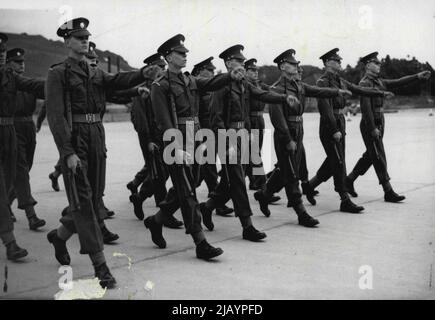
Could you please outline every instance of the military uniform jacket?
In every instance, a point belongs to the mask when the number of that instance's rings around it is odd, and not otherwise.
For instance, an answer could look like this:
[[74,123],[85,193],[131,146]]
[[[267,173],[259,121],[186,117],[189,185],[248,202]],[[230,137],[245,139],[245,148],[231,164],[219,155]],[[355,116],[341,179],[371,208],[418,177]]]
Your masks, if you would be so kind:
[[269,110],[271,121],[275,129],[274,134],[276,139],[284,144],[287,144],[291,141],[295,141],[300,140],[296,136],[299,131],[297,127],[301,126],[302,122],[290,121],[290,118],[296,116],[302,116],[305,110],[305,97],[313,97],[332,98],[338,96],[338,89],[328,88],[321,88],[309,85],[301,81],[288,79],[284,77],[280,77],[277,82],[272,85],[270,89],[271,91],[279,93],[290,94],[298,98],[299,102],[292,107],[285,103],[273,106],[269,106]]
[[[370,89],[358,86],[344,79],[338,75],[331,72],[325,72],[317,81],[317,86],[341,89],[350,91],[354,94],[364,96],[369,96],[384,97],[384,91],[377,89]],[[346,105],[346,99],[342,96],[337,96],[337,97],[326,99],[322,98],[317,100],[319,112],[321,116],[320,121],[320,125],[326,128],[328,134],[332,135],[339,131],[336,117],[333,111],[335,109],[343,109]]]
[[14,73],[12,69],[4,66],[0,68],[0,117],[13,117],[16,111],[17,102],[18,96],[22,96],[17,91],[23,91],[34,95],[39,98],[44,98],[44,80],[33,79]]
[[250,128],[250,100],[255,100],[268,103],[286,103],[287,94],[279,94],[263,90],[257,87],[245,80],[239,82],[233,81],[227,86],[214,93],[213,92],[211,104],[211,121],[212,129],[217,133],[219,129],[227,129],[231,128],[231,123],[238,122],[244,122],[246,130]]
[[[158,128],[152,106],[151,95],[149,95],[145,98],[139,95],[132,99],[131,119],[136,131],[144,137],[147,144],[153,142],[159,145],[162,143],[162,134]],[[148,88],[152,85],[151,81],[147,81],[144,85]]]
[[210,126],[210,108],[212,93],[210,92],[205,92],[207,93],[201,95],[200,97],[199,110],[199,120],[201,128],[209,128]]
[[46,104],[48,121],[61,157],[64,157],[75,153],[71,141],[71,130],[67,121],[67,107],[65,104],[66,95],[69,93],[72,114],[103,114],[105,110],[106,98],[106,91],[111,91],[131,88],[145,80],[141,71],[122,72],[117,74],[110,74],[98,68],[91,70],[86,63],[87,72],[80,67],[77,60],[69,57],[63,62],[53,66],[49,69],[46,84]]
[[36,109],[37,99],[37,98],[34,94],[21,91],[18,91],[16,100],[17,106],[16,111],[14,115],[16,117],[25,117],[32,116]]
[[[217,90],[230,83],[231,78],[229,73],[221,74],[211,78],[195,77],[181,73],[177,74],[167,71],[160,77],[153,82],[151,92],[151,99],[157,125],[159,130],[163,133],[169,129],[176,128],[179,117],[198,117],[199,111],[200,96],[204,93]],[[174,102],[174,106],[172,106],[171,99],[171,95]],[[182,148],[179,144],[176,148]]]
[[[253,112],[264,111],[265,105],[265,103],[261,101],[254,99],[251,98],[249,101],[250,107],[250,112]],[[257,82],[251,82],[254,86],[262,90],[268,91],[270,87],[260,81],[255,81]]]
[[[381,110],[384,104],[384,97],[366,97],[362,96],[360,100],[362,119],[365,123],[369,131],[372,132],[376,128],[376,124],[380,123],[380,121],[383,121],[383,113]],[[398,79],[382,79],[373,75],[365,74],[361,80],[359,84],[362,87],[375,88],[381,90],[388,90],[396,88],[410,83],[419,79],[417,74],[403,77]]]

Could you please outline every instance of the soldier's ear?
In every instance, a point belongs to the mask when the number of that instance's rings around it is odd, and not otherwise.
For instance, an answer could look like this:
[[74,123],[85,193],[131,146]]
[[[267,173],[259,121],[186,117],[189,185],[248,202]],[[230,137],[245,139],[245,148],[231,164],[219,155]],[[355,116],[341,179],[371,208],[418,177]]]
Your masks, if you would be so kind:
[[65,37],[64,40],[65,45],[68,49],[69,48],[71,39],[71,37]]
[[172,52],[170,53],[169,54],[165,56],[165,60],[169,63],[172,62]]

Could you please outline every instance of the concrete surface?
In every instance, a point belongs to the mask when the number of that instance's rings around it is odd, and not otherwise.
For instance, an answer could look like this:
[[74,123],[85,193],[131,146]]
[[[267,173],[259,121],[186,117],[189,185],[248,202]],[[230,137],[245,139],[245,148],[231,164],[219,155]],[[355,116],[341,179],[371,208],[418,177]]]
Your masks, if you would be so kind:
[[[264,243],[253,243],[242,240],[239,221],[232,217],[214,217],[215,231],[205,233],[210,242],[223,248],[225,253],[214,262],[206,262],[196,259],[192,240],[181,230],[163,229],[169,247],[163,250],[156,248],[151,241],[149,233],[134,216],[125,185],[143,165],[136,135],[131,124],[127,122],[106,123],[108,155],[107,184],[105,201],[107,206],[116,212],[115,218],[107,221],[108,227],[121,236],[118,244],[105,247],[108,263],[118,282],[118,288],[106,292],[105,299],[384,299],[435,299],[435,209],[434,201],[435,187],[435,117],[428,117],[429,110],[415,110],[386,115],[386,144],[389,169],[394,188],[408,197],[403,204],[388,204],[383,201],[383,192],[372,169],[357,181],[356,188],[360,196],[354,201],[365,206],[365,213],[359,216],[338,212],[338,195],[333,192],[332,180],[320,186],[317,206],[306,205],[309,212],[320,220],[319,228],[309,229],[298,226],[296,216],[286,205],[285,193],[281,192],[282,201],[271,207],[272,216],[265,219],[249,190],[256,227],[267,232],[268,237]],[[29,231],[24,213],[13,206],[18,221],[15,228],[19,244],[28,249],[29,255],[22,263],[7,262],[4,249],[0,249],[0,284],[4,282],[4,265],[8,265],[8,291],[0,293],[0,298],[52,299],[58,290],[59,266],[53,255],[53,249],[46,239],[46,233],[57,226],[61,209],[67,204],[64,192],[53,192],[47,177],[57,160],[58,154],[48,127],[44,126],[37,138],[38,143],[31,178],[34,195],[38,202],[36,209],[39,215],[47,221],[47,226],[38,232]],[[306,114],[305,118],[305,138],[310,176],[316,171],[325,157],[318,137],[318,114]],[[347,123],[347,166],[350,171],[363,151],[363,143],[359,131],[359,115]],[[73,236],[68,245],[71,256],[74,279],[89,278],[94,274],[88,257],[79,254],[77,237]],[[270,131],[266,139],[263,155],[266,166],[270,168],[275,161]],[[359,273],[361,266],[370,266],[372,273],[372,289],[360,289],[361,276],[370,276]],[[148,199],[143,206],[147,215],[155,213],[154,199]],[[204,183],[198,191],[199,200],[206,200],[207,191]],[[126,257],[114,257],[113,253],[124,253],[132,259],[131,269]],[[146,289],[147,282],[154,287]]]

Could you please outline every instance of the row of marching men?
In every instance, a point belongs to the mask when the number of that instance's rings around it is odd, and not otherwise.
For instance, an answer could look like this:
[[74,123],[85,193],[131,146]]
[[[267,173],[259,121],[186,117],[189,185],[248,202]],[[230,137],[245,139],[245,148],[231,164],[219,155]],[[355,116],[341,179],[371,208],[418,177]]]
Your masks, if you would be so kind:
[[[210,230],[214,229],[212,211],[228,216],[233,210],[225,205],[231,199],[242,227],[242,238],[251,241],[260,241],[266,237],[265,233],[256,229],[251,218],[252,212],[245,181],[245,173],[251,173],[251,188],[258,189],[254,195],[264,215],[270,216],[268,204],[277,200],[275,193],[285,188],[289,206],[295,210],[300,226],[315,227],[319,222],[309,215],[302,201],[302,192],[315,205],[316,186],[333,176],[336,190],[341,198],[340,211],[358,213],[364,209],[353,203],[348,195],[357,196],[353,186],[354,181],[373,164],[385,192],[385,200],[391,202],[402,201],[403,197],[396,194],[389,183],[384,147],[382,141],[384,124],[383,99],[392,95],[387,89],[429,77],[431,73],[425,72],[395,80],[387,80],[379,78],[380,64],[376,52],[363,57],[367,72],[358,87],[339,77],[341,59],[336,48],[321,56],[325,66],[325,73],[319,80],[317,86],[310,86],[301,81],[302,72],[293,49],[286,50],[274,60],[281,73],[277,82],[270,87],[260,84],[255,59],[245,60],[242,45],[235,45],[219,54],[229,72],[215,76],[211,58],[197,64],[191,74],[181,72],[186,65],[188,49],[184,45],[184,36],[179,34],[164,42],[153,55],[144,60],[145,66],[137,71],[110,74],[100,70],[90,55],[96,46],[89,46],[88,19],[76,18],[59,27],[57,34],[64,39],[69,54],[66,60],[50,68],[45,85],[46,112],[50,128],[60,155],[59,170],[63,175],[69,206],[63,210],[59,227],[49,232],[47,238],[54,248],[56,258],[61,265],[69,265],[71,260],[66,244],[68,239],[75,233],[79,235],[80,253],[89,255],[102,287],[112,288],[117,284],[106,263],[103,244],[115,241],[119,237],[107,229],[104,219],[113,212],[105,208],[103,201],[106,161],[105,135],[102,120],[108,96],[134,97],[132,117],[146,165],[128,185],[136,216],[144,221],[145,227],[150,231],[152,240],[159,248],[166,248],[166,242],[163,236],[163,225],[176,228],[184,224],[186,233],[191,235],[196,247],[196,256],[200,259],[209,260],[222,254],[223,250],[209,244],[202,229],[202,223]],[[186,149],[186,137],[189,125],[193,123],[195,129],[210,128],[218,135],[218,130],[264,129],[263,103],[268,103],[270,116],[274,129],[274,139],[278,162],[269,177],[255,174],[261,163],[244,166],[241,162],[241,147],[238,142],[229,145],[219,179],[214,163],[201,166],[189,164],[192,156]],[[305,97],[317,97],[320,114],[320,135],[327,157],[315,176],[309,181],[303,142],[303,117]],[[362,112],[361,131],[367,150],[347,177],[345,166],[345,124],[342,110],[345,105],[345,98],[353,93],[360,95]],[[1,234],[11,261],[28,254],[15,243],[8,200],[2,208]],[[44,97],[44,82],[30,79],[2,69],[2,74],[9,75],[13,85],[7,94],[14,96],[16,90],[29,91]],[[185,138],[172,141],[176,162],[172,164],[165,164],[163,152],[166,145],[161,136],[168,129],[178,129]],[[142,208],[142,201],[153,194],[159,208],[158,212],[145,218]],[[202,180],[206,182],[209,192],[208,201],[199,204],[195,190]],[[176,219],[173,214],[180,208],[184,222]],[[166,181],[170,176],[173,187],[166,191]],[[254,137],[260,146],[262,137]],[[227,160],[235,157],[237,161],[233,163]],[[197,143],[196,147],[203,148],[204,144]],[[302,191],[298,186],[302,180]]]

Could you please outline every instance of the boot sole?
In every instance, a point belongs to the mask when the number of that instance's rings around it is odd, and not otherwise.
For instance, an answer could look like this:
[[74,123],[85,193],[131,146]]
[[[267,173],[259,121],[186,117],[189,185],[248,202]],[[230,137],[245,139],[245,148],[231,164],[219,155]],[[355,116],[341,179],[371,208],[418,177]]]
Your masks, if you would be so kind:
[[268,236],[266,235],[263,236],[254,238],[251,238],[243,236],[243,239],[246,240],[253,242],[259,242],[259,241],[264,239]]
[[16,255],[11,257],[7,257],[7,259],[13,261],[26,257],[28,254],[27,250],[22,250],[24,251],[20,251],[20,253]]
[[179,229],[184,225],[182,224],[173,225],[171,224],[166,224],[164,223],[163,225],[168,228],[173,229]]
[[207,260],[205,261],[210,260],[214,258],[223,254],[223,250],[222,249],[218,251],[214,254],[209,256],[201,256],[197,254],[197,257],[198,259]]
[[119,236],[117,235],[109,239],[103,239],[103,243],[106,244],[110,244],[115,241],[119,239]]
[[29,226],[29,229],[33,231],[36,231],[37,229],[46,225],[46,223],[43,219],[42,221],[35,225],[31,226]]
[[115,288],[116,286],[116,280],[114,279],[112,280],[100,280],[100,282],[99,283],[102,288],[111,289]]

